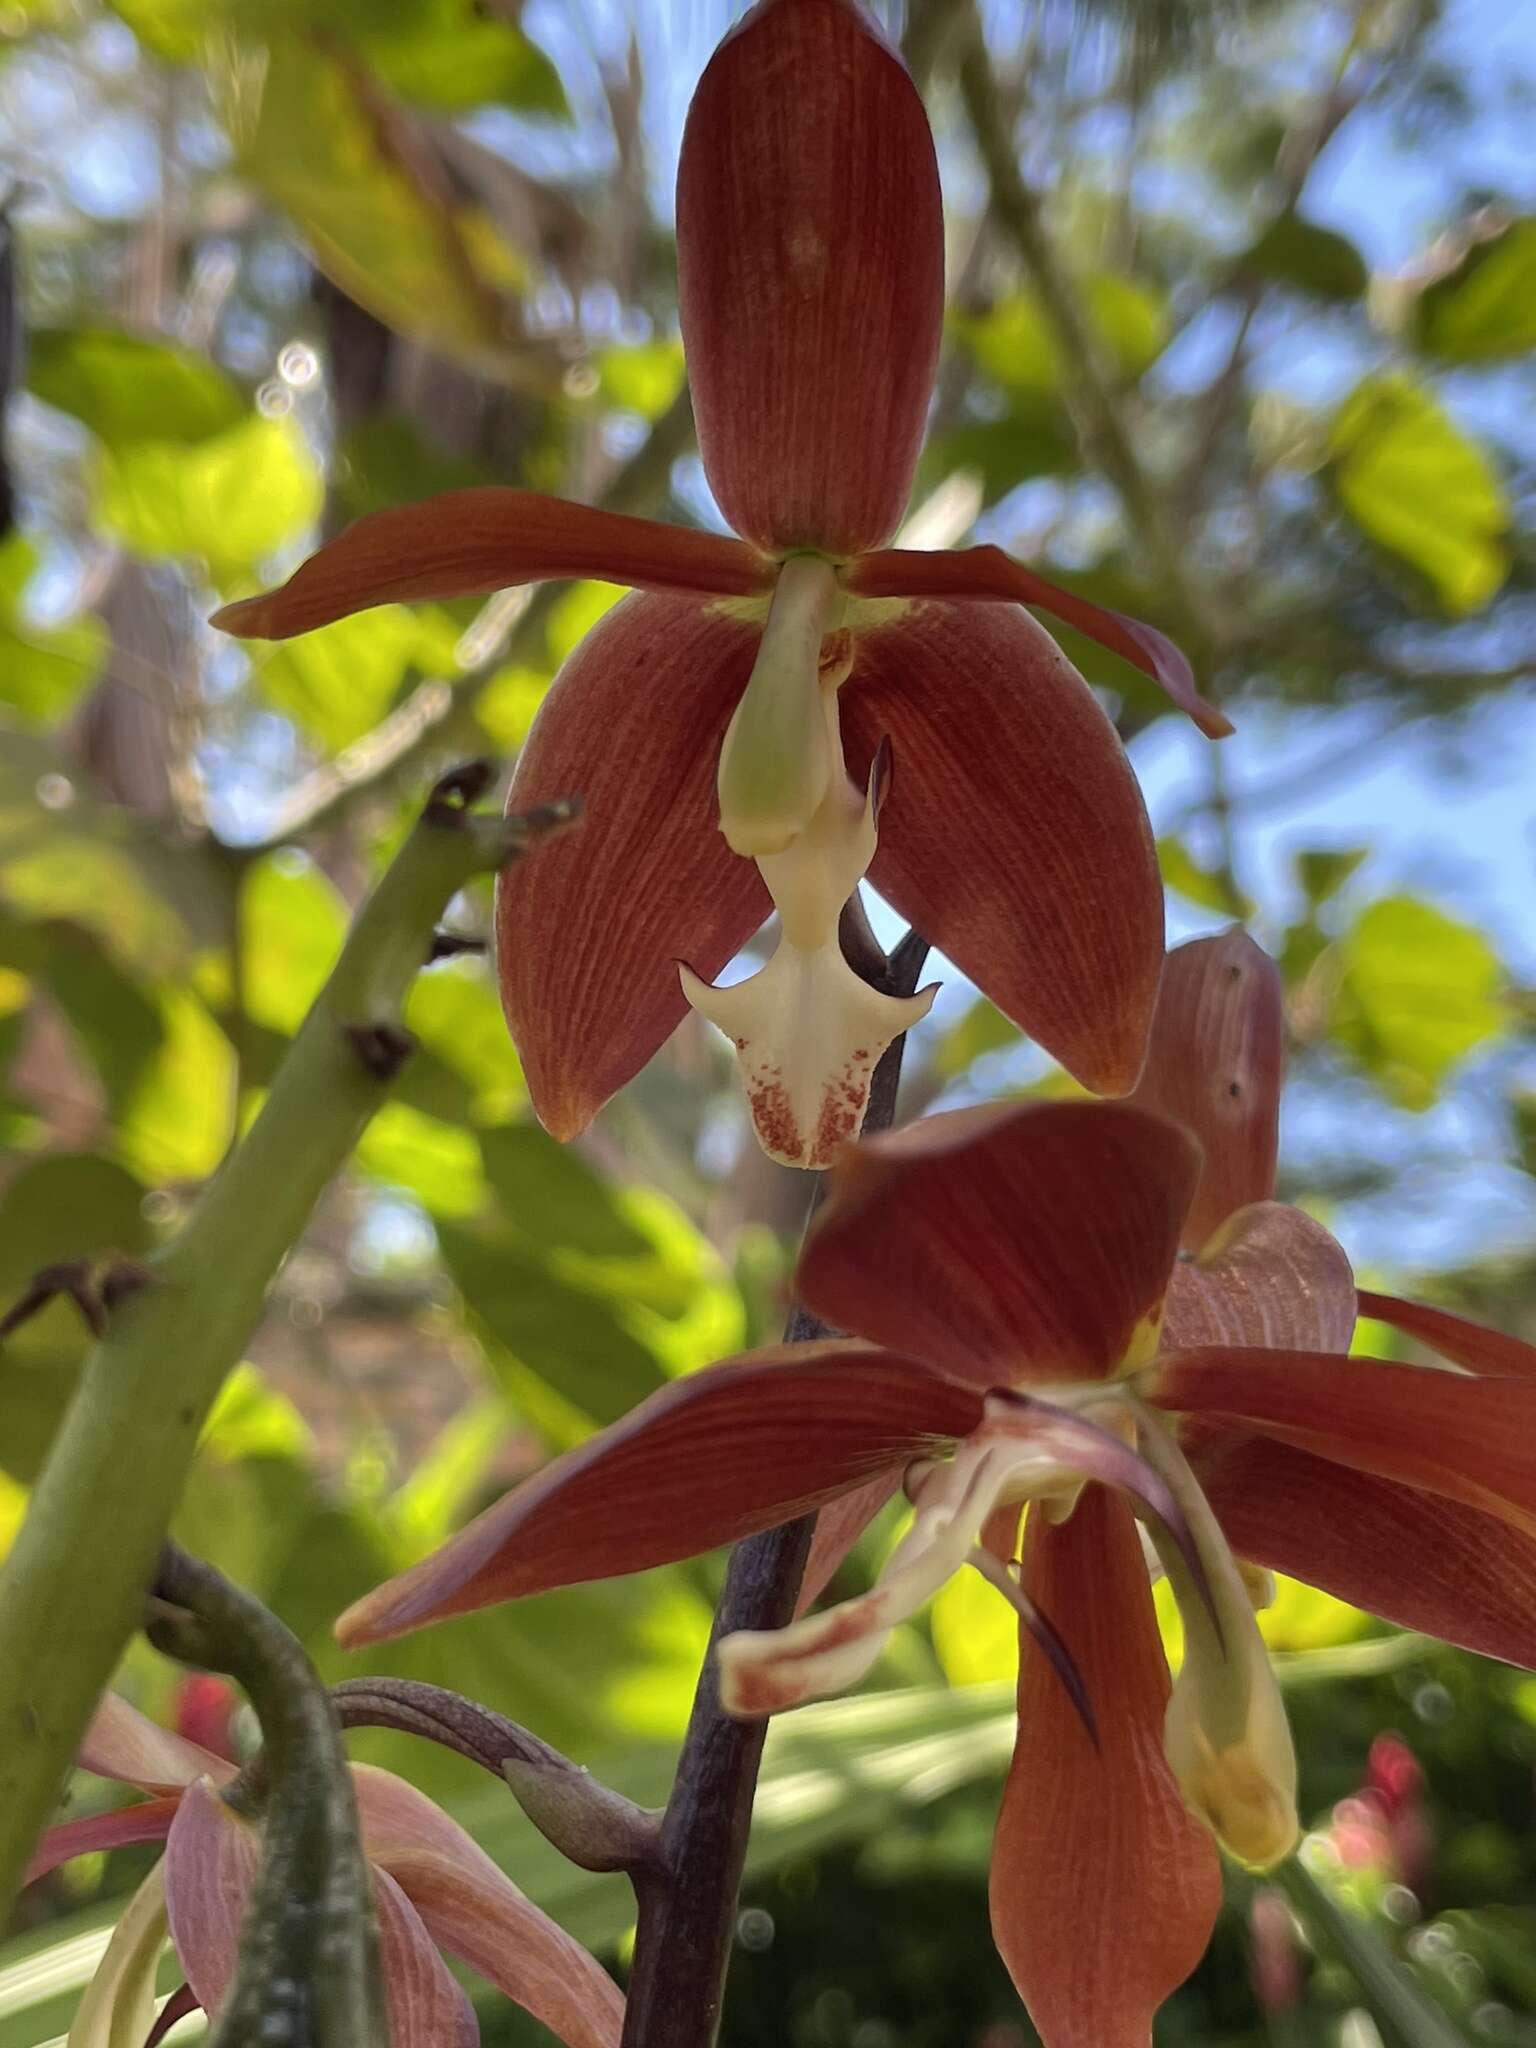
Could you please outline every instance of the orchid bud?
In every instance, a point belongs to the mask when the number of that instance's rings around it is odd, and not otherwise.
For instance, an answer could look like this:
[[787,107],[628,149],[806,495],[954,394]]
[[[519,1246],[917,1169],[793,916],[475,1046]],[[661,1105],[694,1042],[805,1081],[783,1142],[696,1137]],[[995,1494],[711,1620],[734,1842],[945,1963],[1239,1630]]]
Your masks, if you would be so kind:
[[936,368],[944,294],[942,202],[932,138],[919,94],[898,57],[854,0],[762,0],[719,47],[699,82],[683,136],[676,198],[680,313],[704,469],[722,510],[737,533],[772,554],[807,548],[844,558],[877,546],[896,530],[910,491]]

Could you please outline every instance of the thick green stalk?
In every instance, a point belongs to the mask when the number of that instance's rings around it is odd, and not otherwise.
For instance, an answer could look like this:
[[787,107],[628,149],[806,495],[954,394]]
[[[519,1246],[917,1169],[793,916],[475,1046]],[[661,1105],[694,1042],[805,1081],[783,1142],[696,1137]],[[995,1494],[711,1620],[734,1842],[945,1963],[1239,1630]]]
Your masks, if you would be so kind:
[[358,918],[330,979],[293,1044],[248,1135],[205,1190],[178,1236],[150,1262],[146,1282],[115,1306],[39,1478],[25,1523],[0,1577],[0,1918],[5,1914],[90,1714],[136,1624],[207,1413],[260,1320],[268,1288],[328,1181],[344,1164],[412,1047],[400,1010],[445,904],[472,876],[502,867],[536,837],[569,821],[573,809],[557,806],[528,821],[471,816],[464,805],[489,784],[490,770],[478,765],[443,783]]

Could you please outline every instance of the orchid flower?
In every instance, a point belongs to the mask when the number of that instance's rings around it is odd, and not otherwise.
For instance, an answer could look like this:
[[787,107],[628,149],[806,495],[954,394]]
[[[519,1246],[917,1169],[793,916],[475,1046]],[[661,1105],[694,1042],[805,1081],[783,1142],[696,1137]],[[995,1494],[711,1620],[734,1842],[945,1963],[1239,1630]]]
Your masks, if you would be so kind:
[[[188,1982],[177,2011],[199,2006],[214,2016],[233,1983],[241,1931],[260,1860],[260,1827],[222,1796],[238,1774],[233,1763],[153,1723],[116,1695],[106,1696],[93,1719],[79,1758],[81,1767],[151,1795],[145,1802],[54,1827],[41,1841],[27,1875],[32,1882],[73,1856],[129,1844],[164,1841],[166,1850],[125,1910],[71,2026],[67,2048],[139,2048],[152,2036],[157,1963],[168,1933]],[[392,2048],[473,2048],[480,2038],[473,2008],[438,1951],[455,1956],[545,2024],[570,2048],[616,2048],[624,2006],[615,1984],[585,1950],[529,1901],[449,1816],[406,1781],[384,1770],[352,1766],[366,1852],[372,1865]]]
[[[215,623],[253,638],[282,639],[389,600],[457,597],[547,578],[593,575],[635,587],[570,656],[540,708],[508,798],[519,809],[574,792],[585,800],[589,828],[501,878],[496,921],[503,1002],[538,1115],[557,1137],[572,1138],[662,1044],[692,1004],[735,1040],[760,1141],[775,1158],[822,1167],[860,1123],[875,1060],[932,1000],[878,995],[851,972],[838,945],[838,914],[863,875],[1093,1091],[1121,1095],[1139,1074],[1162,953],[1162,897],[1146,812],[1117,736],[1082,678],[1023,606],[1038,605],[1143,669],[1210,735],[1231,728],[1197,693],[1186,661],[1160,633],[1051,585],[993,546],[938,554],[886,548],[907,503],[933,384],[945,299],[942,203],[932,137],[913,81],[854,0],[761,0],[719,46],[696,91],[683,139],[677,198],[680,313],[704,470],[736,538],[691,531],[504,488],[466,489],[364,518],[308,560],[282,589],[225,607]],[[782,920],[777,953],[757,975],[724,989],[710,985],[774,907]],[[895,776],[876,767],[888,740]]]
[[[1049,1103],[942,1114],[844,1153],[796,1275],[801,1300],[853,1337],[761,1351],[684,1378],[493,1506],[441,1551],[359,1603],[338,1626],[344,1642],[372,1641],[507,1598],[671,1561],[819,1509],[819,1580],[879,1503],[905,1483],[914,1519],[873,1591],[774,1631],[725,1637],[719,1648],[722,1695],[733,1712],[755,1716],[857,1681],[894,1628],[964,1564],[979,1569],[1021,1612],[1020,1737],[1004,1795],[991,1874],[994,1937],[1048,2048],[1148,2048],[1152,2015],[1204,1952],[1220,1894],[1216,1840],[1254,1866],[1283,1856],[1296,1836],[1294,1753],[1254,1613],[1254,1559],[1474,1647],[1536,1666],[1536,1378],[1477,1378],[1346,1355],[1356,1303],[1348,1259],[1313,1219],[1271,1199],[1282,1047],[1277,976],[1245,935],[1233,932],[1169,956],[1142,1092],[1162,1104]],[[1159,1641],[1140,1517],[1186,1622],[1185,1660],[1172,1684]],[[1461,1613],[1450,1591],[1470,1569]]]

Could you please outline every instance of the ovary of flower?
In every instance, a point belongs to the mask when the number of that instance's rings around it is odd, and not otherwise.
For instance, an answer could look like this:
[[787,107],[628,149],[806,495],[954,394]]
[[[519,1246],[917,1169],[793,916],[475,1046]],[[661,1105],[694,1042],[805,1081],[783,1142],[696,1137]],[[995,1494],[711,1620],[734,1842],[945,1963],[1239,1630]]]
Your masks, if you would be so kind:
[[[861,1125],[874,1068],[889,1042],[928,1013],[938,985],[904,999],[874,990],[847,965],[838,937],[841,912],[874,858],[884,763],[877,758],[862,796],[846,774],[837,696],[849,664],[835,637],[824,659],[819,627],[827,616],[822,562],[798,557],[785,564],[757,667],[724,742],[720,775],[722,829],[735,849],[755,844],[757,864],[781,918],[780,942],[768,963],[748,980],[723,988],[712,987],[679,962],[683,991],[690,1004],[734,1041],[760,1142],[773,1158],[802,1167],[825,1167]],[[803,572],[789,592],[796,606],[780,609],[788,577]],[[819,792],[803,823],[788,831],[815,792]]]
[[[977,1545],[989,1517],[1000,1506],[1050,1495],[1077,1476],[1056,1455],[1005,1427],[982,1426],[948,1462],[920,1463],[908,1473],[907,1490],[915,1510],[913,1521],[872,1591],[776,1631],[740,1631],[722,1639],[718,1653],[722,1701],[728,1712],[747,1718],[775,1712],[856,1684],[872,1667],[897,1624],[915,1615],[946,1582],[968,1564],[983,1561]],[[987,1568],[985,1575],[997,1584],[997,1573]]]
[[721,829],[734,853],[753,858],[780,853],[810,824],[841,765],[841,748],[835,734],[828,745],[821,657],[825,637],[836,627],[843,605],[834,565],[817,555],[790,556],[779,571],[757,656],[746,688],[730,720],[722,744],[718,776]]
[[1231,1550],[1199,1486],[1172,1437],[1146,1409],[1140,1409],[1141,1441],[1147,1460],[1161,1472],[1184,1513],[1207,1577],[1210,1607],[1197,1594],[1185,1560],[1155,1527],[1150,1532],[1178,1601],[1185,1632],[1184,1659],[1170,1697],[1165,1724],[1165,1751],[1186,1801],[1238,1861],[1262,1869],[1287,1855],[1297,1840],[1296,1760],[1287,1716],[1255,1615],[1255,1590]]

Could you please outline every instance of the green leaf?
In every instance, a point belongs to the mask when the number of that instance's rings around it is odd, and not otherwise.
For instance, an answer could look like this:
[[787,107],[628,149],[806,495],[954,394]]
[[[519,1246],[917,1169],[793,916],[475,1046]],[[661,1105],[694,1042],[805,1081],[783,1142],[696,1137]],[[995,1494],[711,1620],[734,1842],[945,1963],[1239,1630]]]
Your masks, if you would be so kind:
[[173,64],[189,64],[199,60],[211,30],[219,22],[220,10],[209,5],[207,0],[107,0],[112,12],[125,22],[145,50]]
[[1326,300],[1346,300],[1361,297],[1370,279],[1366,264],[1353,244],[1340,234],[1304,220],[1290,211],[1271,222],[1236,262],[1236,273],[1287,284]]
[[[60,1153],[23,1166],[11,1178],[0,1200],[0,1306],[10,1307],[39,1267],[114,1252],[134,1256],[148,1249],[151,1234],[143,1212],[145,1187],[115,1162],[95,1155]],[[90,1340],[75,1307],[59,1301],[25,1324],[0,1346],[0,1466],[24,1482],[33,1479],[73,1388]]]
[[521,282],[525,265],[482,213],[425,193],[393,142],[386,101],[358,66],[296,36],[278,34],[265,51],[247,49],[226,72],[226,114],[242,170],[294,219],[325,273],[384,323],[484,369],[505,375],[515,363],[504,302]]
[[[954,327],[981,367],[1006,389],[1054,394],[1064,383],[1065,367],[1054,331],[1033,295],[1021,292],[1000,301],[983,316],[955,316]],[[1086,279],[1080,288],[1085,309],[1111,367],[1127,383],[1138,379],[1162,351],[1169,330],[1162,298],[1142,284],[1114,273],[1099,273]]]
[[324,487],[315,462],[292,423],[253,416],[236,427],[192,446],[149,441],[104,454],[96,478],[95,513],[102,527],[134,552],[149,558],[202,558],[216,584],[225,589],[254,577],[258,563],[301,536],[320,514]]
[[1536,348],[1536,217],[1527,216],[1508,223],[1498,232],[1472,242],[1453,269],[1435,278],[1418,296],[1410,321],[1410,337],[1421,350],[1453,363],[1485,362],[1514,358]]
[[955,1079],[967,1072],[978,1058],[1020,1043],[1020,1031],[985,997],[975,1000],[955,1025],[951,1026],[933,1049],[934,1070],[944,1079]]
[[273,708],[292,718],[306,735],[326,751],[339,751],[375,728],[393,707],[424,647],[437,641],[429,625],[402,605],[378,607],[277,645],[254,656],[253,679],[258,692]]
[[1166,886],[1196,906],[1228,916],[1248,915],[1248,906],[1243,898],[1234,903],[1233,895],[1222,874],[1199,865],[1182,841],[1170,836],[1157,840],[1157,854]]
[[284,850],[255,861],[244,878],[239,908],[243,962],[243,1004],[248,1018],[268,1030],[290,1035],[296,1032],[334,963],[345,935],[347,919],[343,900],[328,879],[303,856]]
[[356,1156],[356,1165],[379,1180],[412,1193],[434,1217],[466,1217],[478,1210],[485,1197],[485,1184],[479,1151],[473,1133],[397,1101],[386,1104],[375,1116],[362,1137]]
[[46,928],[46,947],[39,972],[103,1084],[110,1111],[120,1116],[164,1040],[161,1012],[136,983],[82,928],[53,923]]
[[1354,874],[1369,855],[1368,846],[1342,849],[1318,848],[1298,849],[1294,855],[1296,879],[1311,908],[1315,909],[1333,898]]
[[679,394],[686,374],[680,341],[660,338],[634,345],[614,345],[602,352],[598,362],[601,395],[609,405],[640,414],[650,421],[660,416]]
[[[497,995],[484,965],[468,960],[439,965],[418,977],[407,998],[405,1020],[423,1048],[460,1077],[472,1092],[472,1113],[477,1122],[492,1124],[516,1114],[526,1102],[526,1088]],[[412,1068],[408,1066],[405,1079],[409,1086]]]
[[237,427],[250,413],[249,401],[233,382],[203,355],[110,328],[84,328],[38,330],[29,341],[28,386],[38,398],[78,419],[104,443],[118,450],[145,442],[197,443]]
[[201,1180],[211,1173],[222,1157],[233,1129],[235,1064],[233,1048],[202,1002],[187,988],[171,986],[160,991],[157,998],[162,1034],[160,1048],[144,1068],[123,1109],[117,1147],[123,1161],[150,1184]]
[[1509,572],[1510,558],[1506,538],[1511,511],[1502,481],[1485,449],[1460,431],[1433,393],[1403,372],[1381,372],[1364,379],[1335,414],[1328,444],[1333,488],[1343,509],[1371,541],[1418,572],[1444,612],[1458,616],[1478,610],[1499,590]]
[[510,1397],[558,1447],[581,1439],[593,1428],[617,1420],[668,1378],[654,1352],[635,1332],[620,1303],[553,1274],[536,1254],[523,1248],[506,1228],[483,1223],[475,1227],[440,1223],[438,1233],[448,1271],[492,1341],[488,1360]]
[[596,1258],[646,1258],[652,1253],[652,1242],[623,1211],[616,1189],[595,1172],[576,1151],[555,1141],[536,1123],[524,1122],[482,1132],[480,1141],[488,1177],[504,1222],[532,1244],[547,1252],[568,1249]]
[[1408,1109],[1422,1110],[1433,1104],[1449,1072],[1472,1051],[1508,1028],[1510,1017],[1501,962],[1483,935],[1427,903],[1407,896],[1379,900],[1364,911],[1339,942],[1340,977],[1330,1019],[1333,1036],[1364,1064],[1385,1091]]
[[475,0],[417,0],[399,11],[406,19],[392,19],[392,10],[362,10],[357,41],[372,70],[403,100],[440,112],[457,114],[490,104],[562,118],[569,112],[557,69],[519,26]]
[[53,723],[65,714],[97,676],[106,654],[107,638],[104,626],[94,617],[77,618],[61,625],[38,624],[27,616],[24,594],[37,566],[37,552],[20,533],[12,533],[0,546],[0,700],[32,723]]

